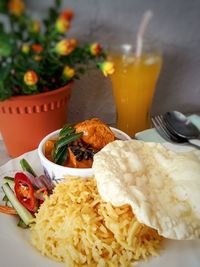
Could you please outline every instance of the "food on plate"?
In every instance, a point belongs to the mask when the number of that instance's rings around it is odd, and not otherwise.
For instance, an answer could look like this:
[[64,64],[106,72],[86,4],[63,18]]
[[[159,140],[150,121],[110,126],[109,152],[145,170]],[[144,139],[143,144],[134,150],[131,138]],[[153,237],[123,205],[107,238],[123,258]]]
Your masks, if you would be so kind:
[[[24,227],[25,227],[31,224],[33,220],[33,217],[29,210],[25,207],[24,206],[17,198],[15,194],[12,190],[8,183],[5,183],[2,187],[3,190],[11,206],[15,209],[17,214],[18,214],[20,218],[19,223],[21,226],[23,223]],[[8,211],[7,214],[9,214]]]
[[19,217],[19,221],[18,226],[25,228],[29,227],[33,221],[34,215],[40,206],[44,201],[45,196],[51,193],[54,187],[54,185],[50,178],[44,175],[37,176],[33,169],[25,159],[21,159],[20,162],[23,171],[17,172],[14,177],[10,177],[6,176],[3,178],[3,182],[2,189],[4,193],[3,202],[4,200],[5,205],[0,207],[0,212],[5,213],[11,215],[16,215]]
[[93,117],[92,119],[84,121],[73,126],[68,124],[64,126],[62,130],[61,130],[57,139],[49,140],[45,143],[45,156],[50,160],[60,165],[76,168],[91,168],[94,154],[104,147],[106,145],[116,139],[115,136],[108,126],[99,119]]
[[164,147],[163,145],[154,143],[147,143],[135,140],[125,141],[116,140],[105,147],[94,156],[93,168],[99,193],[104,201],[111,202],[113,206],[120,206],[128,203],[132,208],[139,222],[157,230],[159,234],[165,237],[173,239],[196,239],[200,238],[200,151],[195,149],[188,152],[174,152]]
[[9,214],[12,215],[17,215],[17,213],[15,209],[11,207],[7,206],[2,206],[1,204],[0,208],[0,212],[3,213]]
[[15,175],[14,180],[15,184],[14,189],[16,196],[20,203],[22,203],[29,211],[34,212],[38,209],[37,208],[36,198],[34,194],[34,189],[32,184],[30,180],[26,174],[22,172],[17,172]]
[[82,133],[81,139],[87,144],[91,145],[94,149],[99,150],[109,143],[115,140],[115,137],[113,133],[109,127],[104,123],[97,118],[92,118],[94,119],[84,121],[75,125],[74,127],[75,127],[77,133]]
[[53,194],[46,198],[36,215],[35,222],[31,227],[31,239],[34,246],[44,255],[61,262],[66,262],[67,266],[130,266],[131,261],[137,261],[140,259],[145,259],[151,255],[158,255],[158,251],[160,247],[161,238],[156,231],[138,222],[130,205],[124,205],[115,207],[108,202],[103,201],[98,192],[95,179],[91,178],[85,179],[73,177],[74,178],[67,177],[65,181],[56,185]]
[[[120,266],[127,267],[139,260],[158,255],[163,237],[180,240],[185,239],[200,239],[200,151],[194,149],[187,152],[177,152],[167,149],[164,145],[133,140],[124,141],[116,140],[109,143],[94,155],[93,169],[95,177],[85,178],[68,176],[55,186],[49,178],[43,175],[38,177],[25,159],[21,161],[23,172],[17,172],[14,178],[6,176],[3,180],[3,190],[5,194],[6,207],[0,206],[0,211],[12,215],[18,214],[20,220],[18,225],[22,227],[31,226],[31,242],[42,254],[57,261],[64,262],[69,266],[95,266],[99,267]],[[72,128],[64,128],[61,133],[65,133]]]

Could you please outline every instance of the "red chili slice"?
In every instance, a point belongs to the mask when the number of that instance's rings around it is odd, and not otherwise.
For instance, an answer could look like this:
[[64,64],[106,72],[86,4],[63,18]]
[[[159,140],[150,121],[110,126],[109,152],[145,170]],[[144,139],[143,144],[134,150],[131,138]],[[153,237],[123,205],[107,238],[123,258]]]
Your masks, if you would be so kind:
[[19,172],[15,174],[14,180],[15,184],[14,188],[16,195],[16,196],[20,203],[30,211],[33,212],[35,212],[37,208],[37,204],[36,199],[34,195],[34,190],[31,182],[27,176],[22,172]]

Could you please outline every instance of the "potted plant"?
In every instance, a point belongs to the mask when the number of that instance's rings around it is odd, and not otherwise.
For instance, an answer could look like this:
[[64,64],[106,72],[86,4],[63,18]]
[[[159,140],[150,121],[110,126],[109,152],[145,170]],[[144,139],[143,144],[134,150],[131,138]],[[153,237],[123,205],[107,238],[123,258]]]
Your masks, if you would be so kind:
[[91,62],[102,69],[105,75],[112,73],[113,67],[111,63],[104,61],[105,55],[101,47],[98,43],[80,45],[76,39],[72,38],[67,38],[67,33],[70,28],[71,22],[74,15],[72,10],[68,9],[60,11],[61,4],[61,0],[55,0],[54,6],[49,8],[47,17],[41,21],[34,20],[26,10],[23,0],[1,0],[0,5],[0,11],[8,23],[6,23],[7,29],[1,22],[0,27],[0,130],[10,156],[14,157],[32,149],[36,148],[39,142],[46,134],[62,127],[66,120],[67,106],[73,81],[86,71]]

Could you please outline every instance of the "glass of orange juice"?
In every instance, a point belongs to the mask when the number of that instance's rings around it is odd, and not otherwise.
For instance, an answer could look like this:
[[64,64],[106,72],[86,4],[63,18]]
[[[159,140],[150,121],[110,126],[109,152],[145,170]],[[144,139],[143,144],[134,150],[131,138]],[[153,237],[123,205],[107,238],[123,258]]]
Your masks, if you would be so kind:
[[116,106],[117,119],[116,123],[116,127],[133,137],[138,132],[146,129],[150,127],[150,114],[152,101],[156,85],[162,65],[162,56],[159,48],[152,43],[144,43],[142,54],[138,57],[135,53],[135,44],[124,43],[124,44],[113,46],[108,50],[108,60],[114,63],[115,72],[111,76],[113,94]]

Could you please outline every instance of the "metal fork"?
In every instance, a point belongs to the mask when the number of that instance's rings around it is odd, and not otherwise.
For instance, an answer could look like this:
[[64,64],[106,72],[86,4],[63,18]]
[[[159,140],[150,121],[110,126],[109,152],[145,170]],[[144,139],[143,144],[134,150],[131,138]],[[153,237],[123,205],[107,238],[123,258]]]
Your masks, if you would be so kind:
[[178,136],[168,128],[166,123],[162,115],[158,115],[152,118],[151,119],[153,124],[158,132],[166,141],[176,143],[182,143],[186,142],[186,140]]
[[153,118],[152,117],[152,121],[155,127],[158,132],[166,141],[174,143],[180,143],[189,144],[199,149],[200,149],[200,145],[197,143],[192,141],[192,140],[181,137],[176,134],[169,126],[169,125],[162,115],[158,115]]

